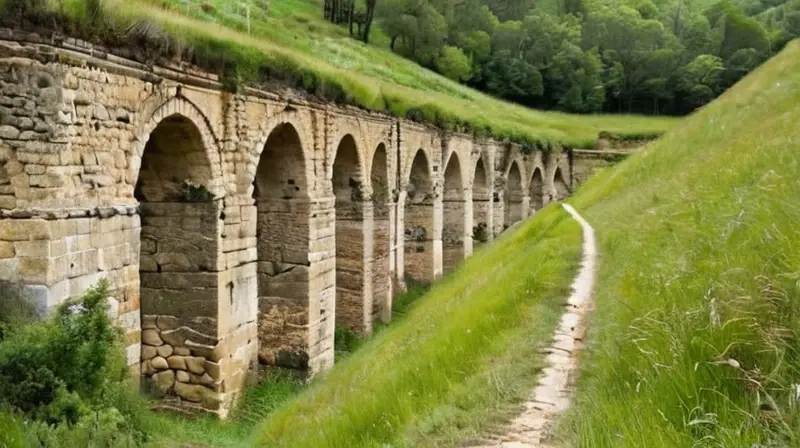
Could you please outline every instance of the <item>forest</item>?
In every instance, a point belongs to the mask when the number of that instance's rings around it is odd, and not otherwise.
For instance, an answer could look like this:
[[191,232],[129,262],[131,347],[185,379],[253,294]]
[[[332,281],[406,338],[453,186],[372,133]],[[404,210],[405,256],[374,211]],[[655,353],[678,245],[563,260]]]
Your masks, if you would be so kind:
[[325,0],[323,13],[326,20],[349,27],[351,36],[368,42],[375,25],[389,37],[391,50],[450,78],[498,97],[531,107],[581,113],[685,114],[709,102],[800,35],[800,0]]

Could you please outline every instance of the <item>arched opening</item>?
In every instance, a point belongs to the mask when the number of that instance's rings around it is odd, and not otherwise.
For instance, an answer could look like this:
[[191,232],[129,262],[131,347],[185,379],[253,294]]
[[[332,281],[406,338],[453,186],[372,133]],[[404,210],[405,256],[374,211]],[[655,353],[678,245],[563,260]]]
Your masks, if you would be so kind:
[[367,333],[371,330],[373,313],[372,298],[365,295],[367,273],[365,262],[365,239],[364,218],[366,206],[364,189],[362,183],[359,154],[354,138],[348,134],[341,141],[338,146],[333,166],[332,181],[335,198],[336,282],[336,303],[335,322],[337,327],[344,328],[360,334]]
[[555,191],[555,200],[561,200],[568,196],[570,192],[566,182],[565,181],[560,167],[557,167],[554,176],[553,183]]
[[475,169],[473,183],[473,215],[472,232],[473,244],[479,244],[484,243],[490,240],[492,235],[492,226],[489,220],[490,215],[489,211],[492,206],[492,199],[488,183],[488,178],[483,161],[483,156],[478,161]]
[[[141,221],[139,255],[140,296],[142,329],[141,346],[141,369],[145,389],[161,395],[171,395],[180,405],[199,407],[197,389],[207,388],[210,396],[218,385],[219,375],[210,380],[197,372],[187,372],[184,356],[198,357],[201,366],[208,353],[190,345],[186,338],[190,333],[192,341],[213,345],[218,333],[218,234],[220,227],[220,203],[208,189],[213,183],[211,167],[200,132],[193,122],[183,116],[173,115],[159,122],[146,142],[134,194],[139,203]],[[119,246],[120,261],[125,253],[125,246]],[[202,406],[208,408],[213,405],[204,402]],[[103,236],[113,237],[111,231]]]
[[309,228],[310,204],[303,149],[298,133],[291,124],[284,123],[273,129],[266,141],[257,166],[253,193],[256,205],[256,232],[258,291],[258,352],[259,362],[266,365],[302,370],[307,369],[309,359],[307,343],[308,335],[306,329],[309,323]]
[[544,205],[544,200],[543,177],[539,168],[537,166],[534,171],[530,181],[529,191],[531,211],[532,214],[541,209]]
[[457,154],[453,152],[447,164],[444,175],[442,244],[443,248],[443,269],[445,273],[452,271],[456,264],[464,258],[464,239],[466,235],[465,222],[465,201],[460,162]]
[[372,286],[375,308],[375,312],[383,322],[389,322],[391,318],[391,302],[390,255],[391,247],[390,236],[391,229],[390,206],[391,194],[389,182],[387,154],[385,145],[381,143],[377,148],[373,157],[370,172],[370,178],[372,189],[373,219],[374,224],[373,231],[373,251]]
[[523,218],[523,212],[522,208],[523,200],[523,194],[521,180],[521,174],[518,166],[515,160],[511,165],[506,177],[506,186],[504,194],[505,204],[505,212],[504,229],[509,227]]
[[407,189],[407,194],[404,211],[404,236],[405,242],[404,265],[405,277],[410,281],[432,282],[434,277],[433,242],[434,231],[433,227],[434,217],[434,189],[431,179],[430,166],[424,151],[420,149],[416,153],[412,163]]

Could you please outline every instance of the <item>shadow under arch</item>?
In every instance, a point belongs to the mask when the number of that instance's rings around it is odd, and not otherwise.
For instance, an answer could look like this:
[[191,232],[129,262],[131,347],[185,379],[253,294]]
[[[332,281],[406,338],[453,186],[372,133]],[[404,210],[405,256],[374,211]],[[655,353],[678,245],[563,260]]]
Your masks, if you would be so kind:
[[[141,220],[139,248],[140,310],[144,329],[141,347],[143,386],[161,395],[182,396],[174,380],[180,369],[168,361],[173,353],[204,358],[208,353],[188,344],[183,327],[189,328],[195,339],[211,345],[216,343],[219,332],[219,298],[227,292],[219,288],[219,242],[221,201],[206,187],[214,183],[214,170],[200,131],[192,120],[179,114],[172,114],[163,118],[151,131],[144,145],[134,195],[138,201]],[[202,405],[206,410],[222,412],[222,401],[209,400]],[[208,384],[210,397],[215,392],[221,378],[216,377]]]
[[382,322],[386,323],[391,320],[392,296],[392,282],[390,270],[391,242],[391,199],[389,166],[386,147],[385,143],[380,143],[377,147],[373,156],[370,171],[370,179],[372,190],[373,221],[372,292],[376,309],[376,313]]
[[520,170],[517,161],[513,161],[506,176],[506,184],[504,194],[504,228],[507,228],[520,221],[524,218],[522,206],[523,204],[523,193]]
[[344,327],[359,334],[367,334],[371,333],[374,313],[371,289],[371,271],[365,261],[365,251],[371,242],[372,234],[366,231],[365,222],[370,222],[372,215],[372,207],[361,175],[362,169],[359,150],[352,134],[345,134],[338,144],[332,170],[332,183],[335,200],[336,288],[335,323],[337,327]]
[[443,273],[449,273],[465,257],[465,240],[467,236],[466,221],[466,206],[461,166],[457,152],[453,152],[450,157],[446,166],[444,174],[442,243],[443,247]]
[[430,282],[434,281],[434,209],[435,193],[431,175],[430,165],[424,150],[419,149],[414,156],[409,174],[409,178],[406,190],[406,199],[404,209],[404,270],[406,279],[413,281]]
[[310,352],[308,330],[310,317],[309,265],[311,204],[304,152],[298,131],[291,123],[283,122],[272,129],[265,142],[260,155],[253,184],[253,196],[256,207],[256,233],[258,296],[257,327],[259,347],[258,357],[261,364],[299,370],[308,370]]

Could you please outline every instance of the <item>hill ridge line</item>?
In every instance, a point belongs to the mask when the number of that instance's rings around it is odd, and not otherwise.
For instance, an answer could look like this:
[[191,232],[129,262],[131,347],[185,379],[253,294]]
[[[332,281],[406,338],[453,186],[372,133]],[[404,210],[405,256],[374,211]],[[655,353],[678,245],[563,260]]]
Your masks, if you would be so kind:
[[593,228],[570,204],[562,204],[563,208],[581,225],[583,238],[582,247],[582,260],[578,273],[572,283],[572,291],[559,324],[554,332],[551,344],[541,351],[545,356],[546,364],[541,373],[537,385],[524,405],[523,411],[505,429],[503,434],[471,446],[482,448],[500,448],[547,447],[554,446],[551,432],[558,418],[569,406],[575,378],[578,371],[579,355],[585,344],[586,319],[593,306],[597,255],[595,233]]

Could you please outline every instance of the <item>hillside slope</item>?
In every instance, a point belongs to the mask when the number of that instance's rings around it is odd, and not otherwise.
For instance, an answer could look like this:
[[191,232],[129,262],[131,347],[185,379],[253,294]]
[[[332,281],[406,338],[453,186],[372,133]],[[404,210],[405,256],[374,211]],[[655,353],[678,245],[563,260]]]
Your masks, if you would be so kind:
[[327,23],[313,15],[308,3],[295,0],[275,0],[268,15],[258,15],[253,7],[248,34],[244,10],[225,13],[231,3],[219,0],[208,3],[214,7],[205,12],[198,3],[175,0],[143,0],[132,2],[117,0],[72,0],[65,2],[41,2],[37,0],[0,0],[0,25],[19,27],[21,22],[44,33],[59,32],[116,47],[133,45],[139,55],[155,63],[162,59],[188,58],[205,69],[222,74],[228,88],[267,84],[273,89],[277,81],[326,100],[349,104],[475,134],[510,140],[532,147],[557,144],[590,148],[601,130],[626,138],[652,137],[672,128],[679,120],[674,118],[613,115],[574,115],[534,110],[498,100],[425,69],[383,48],[365,45],[348,37],[344,29]]
[[282,447],[453,446],[478,436],[513,413],[532,388],[541,365],[538,351],[548,339],[557,322],[578,265],[581,239],[579,226],[557,205],[541,211],[539,219],[524,222],[466,260],[450,276],[435,284],[429,293],[416,301],[402,319],[378,334],[324,377],[318,379],[306,390],[266,419],[250,442],[259,446]]
[[561,423],[561,435],[569,445],[587,447],[800,446],[797,385],[800,381],[800,235],[800,71],[800,41],[793,42],[784,51],[661,140],[619,166],[592,179],[571,201],[596,228],[601,259],[595,310],[589,325],[589,346],[582,364],[575,405]]

